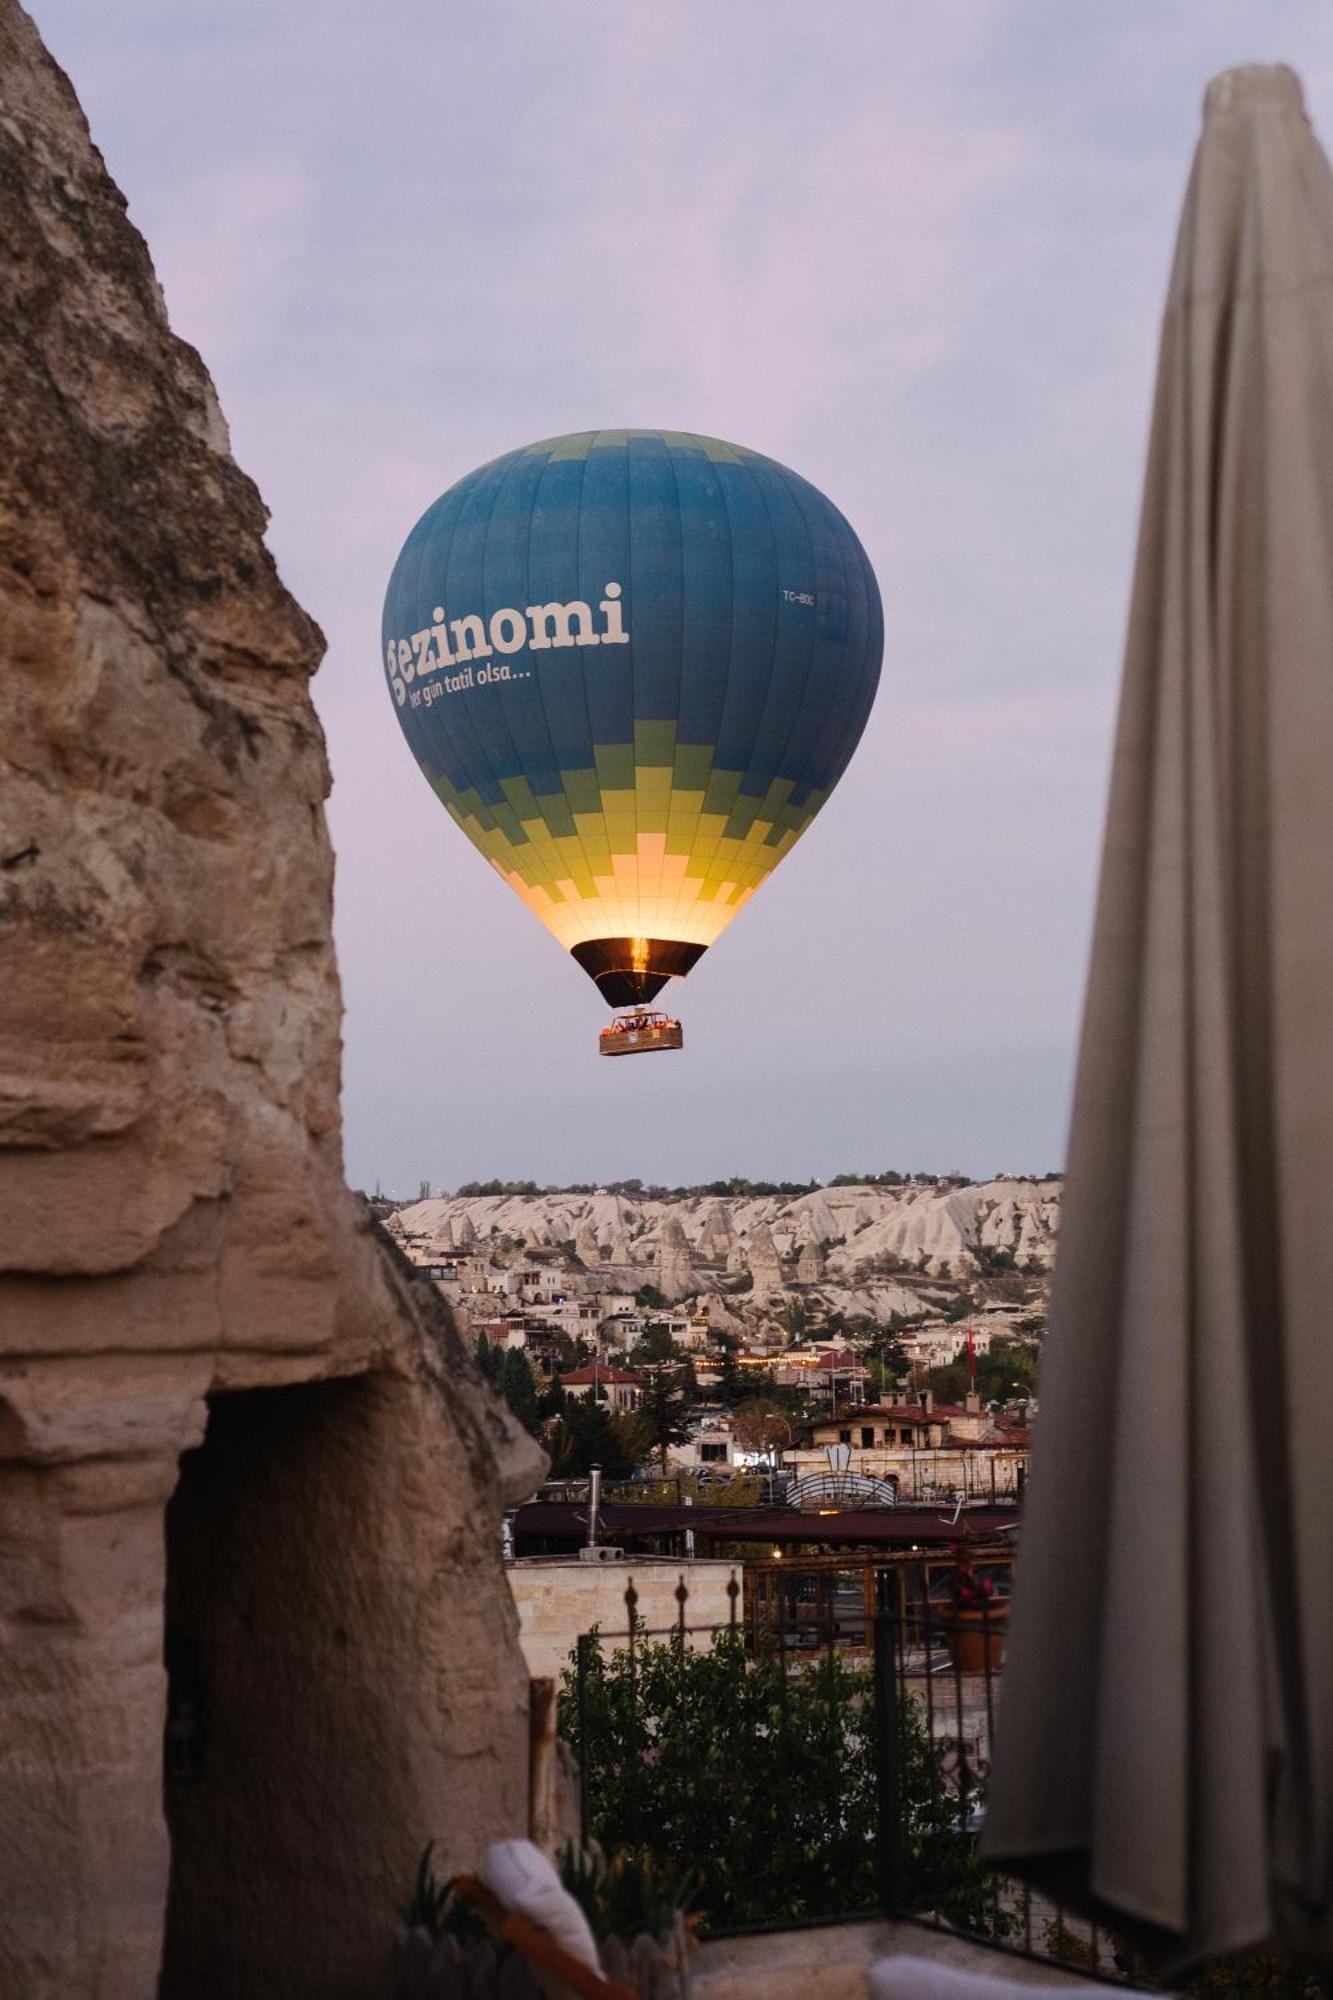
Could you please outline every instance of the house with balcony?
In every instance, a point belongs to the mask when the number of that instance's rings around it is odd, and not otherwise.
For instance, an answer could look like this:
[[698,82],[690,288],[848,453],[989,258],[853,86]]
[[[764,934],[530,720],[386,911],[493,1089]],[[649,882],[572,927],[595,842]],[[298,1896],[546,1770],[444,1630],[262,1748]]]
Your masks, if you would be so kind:
[[508,1296],[516,1297],[527,1303],[549,1303],[567,1297],[571,1289],[570,1279],[562,1256],[554,1259],[528,1256],[499,1273],[497,1288]]
[[805,1440],[783,1453],[784,1466],[798,1473],[825,1471],[835,1458],[844,1470],[888,1483],[903,1498],[971,1498],[1012,1499],[1023,1489],[1030,1457],[1032,1426],[1026,1404],[1009,1413],[994,1413],[971,1393],[962,1405],[940,1404],[927,1390],[914,1400],[897,1395],[882,1403],[857,1406],[816,1419],[807,1428]]

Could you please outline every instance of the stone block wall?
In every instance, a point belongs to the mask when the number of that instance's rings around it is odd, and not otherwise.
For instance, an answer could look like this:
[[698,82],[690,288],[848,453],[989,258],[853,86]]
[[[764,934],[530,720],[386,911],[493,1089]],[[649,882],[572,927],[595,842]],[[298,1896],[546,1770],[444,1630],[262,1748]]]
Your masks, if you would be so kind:
[[[683,1581],[688,1592],[685,1608],[686,1629],[693,1628],[690,1643],[708,1644],[707,1628],[727,1624],[730,1616],[729,1580],[741,1581],[739,1566],[724,1561],[639,1558],[588,1563],[575,1558],[532,1558],[510,1563],[506,1572],[520,1621],[520,1643],[532,1677],[560,1678],[581,1635],[597,1626],[611,1644],[627,1630],[626,1589],[632,1581],[637,1596],[636,1616],[650,1635],[659,1636],[675,1628],[681,1611],[676,1592]],[[740,1595],[736,1599],[737,1617],[744,1615]]]

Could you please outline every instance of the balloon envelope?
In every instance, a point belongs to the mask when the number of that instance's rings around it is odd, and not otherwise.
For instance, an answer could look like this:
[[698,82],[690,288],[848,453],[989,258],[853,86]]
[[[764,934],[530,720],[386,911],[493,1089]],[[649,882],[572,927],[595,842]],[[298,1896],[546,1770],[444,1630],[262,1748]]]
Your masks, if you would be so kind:
[[588,432],[520,448],[466,476],[432,504],[408,536],[389,583],[383,623],[384,667],[399,719],[416,760],[449,814],[616,1006],[644,1001],[696,961],[746,903],[822,807],[861,737],[878,680],[883,638],[879,592],[867,557],[844,516],[806,480],[758,453],[695,434],[634,430]]

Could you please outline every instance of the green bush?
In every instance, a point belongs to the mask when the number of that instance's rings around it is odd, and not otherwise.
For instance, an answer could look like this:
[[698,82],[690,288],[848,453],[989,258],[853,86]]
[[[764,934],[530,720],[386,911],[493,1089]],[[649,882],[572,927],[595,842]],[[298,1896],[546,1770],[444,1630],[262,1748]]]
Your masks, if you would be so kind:
[[[875,1733],[870,1671],[828,1655],[798,1664],[770,1649],[752,1655],[740,1630],[719,1632],[705,1649],[644,1640],[605,1657],[594,1633],[585,1642],[584,1724],[581,1732],[577,1670],[569,1667],[562,1682],[561,1727],[579,1757],[587,1785],[590,1833],[606,1851],[647,1850],[662,1867],[698,1875],[701,1919],[713,1928],[855,1914],[879,1907]],[[904,1695],[900,1707],[902,1907],[990,1936],[1005,1934],[1014,1920],[995,1906],[990,1877],[976,1860],[959,1801],[939,1780],[937,1760],[912,1699]]]

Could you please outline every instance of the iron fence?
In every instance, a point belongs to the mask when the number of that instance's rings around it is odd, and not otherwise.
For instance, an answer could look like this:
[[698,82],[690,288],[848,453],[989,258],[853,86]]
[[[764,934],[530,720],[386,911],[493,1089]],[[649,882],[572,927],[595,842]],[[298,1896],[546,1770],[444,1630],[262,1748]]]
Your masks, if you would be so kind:
[[691,1886],[703,1929],[715,1935],[888,1916],[950,1929],[999,1950],[1056,1961],[1090,1978],[1127,1984],[1115,1940],[987,1866],[978,1855],[1006,1626],[1011,1552],[1005,1549],[885,1564],[840,1591],[838,1566],[785,1564],[778,1583],[728,1585],[729,1615],[723,1624],[692,1625],[684,1574],[676,1590],[677,1618],[668,1628],[647,1628],[631,1581],[623,1630],[583,1634],[563,1683],[562,1724],[581,1766],[581,1831],[608,1851],[642,1851]]

